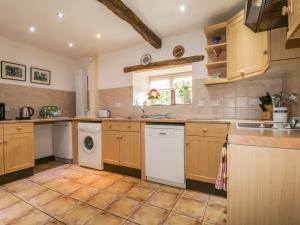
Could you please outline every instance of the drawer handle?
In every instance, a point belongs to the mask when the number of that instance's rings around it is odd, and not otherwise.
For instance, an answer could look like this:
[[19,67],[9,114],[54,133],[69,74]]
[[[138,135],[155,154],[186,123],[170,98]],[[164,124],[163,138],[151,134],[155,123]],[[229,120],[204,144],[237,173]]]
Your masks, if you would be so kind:
[[208,130],[207,128],[203,128],[202,130],[205,134],[206,132],[207,134]]
[[109,125],[108,128],[112,128],[112,125]]
[[168,134],[164,132],[160,132],[159,135],[166,135]]
[[190,145],[190,142],[186,141],[185,145],[186,143],[186,145]]
[[7,144],[8,142],[8,140],[4,140],[4,142],[2,143]]
[[117,136],[117,139],[122,139],[124,137],[120,136]]
[[130,125],[126,127],[129,129],[131,129],[133,127]]
[[22,130],[22,127],[17,127],[18,132],[19,131]]

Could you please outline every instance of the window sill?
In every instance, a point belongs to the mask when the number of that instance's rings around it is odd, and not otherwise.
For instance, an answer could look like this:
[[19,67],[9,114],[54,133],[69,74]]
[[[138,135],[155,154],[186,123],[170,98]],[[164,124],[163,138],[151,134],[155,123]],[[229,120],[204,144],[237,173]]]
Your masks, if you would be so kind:
[[148,105],[144,107],[152,107],[161,106],[159,107],[164,106],[168,106],[166,107],[173,106],[189,106],[193,104],[191,103],[187,104],[172,104],[168,105],[160,104]]

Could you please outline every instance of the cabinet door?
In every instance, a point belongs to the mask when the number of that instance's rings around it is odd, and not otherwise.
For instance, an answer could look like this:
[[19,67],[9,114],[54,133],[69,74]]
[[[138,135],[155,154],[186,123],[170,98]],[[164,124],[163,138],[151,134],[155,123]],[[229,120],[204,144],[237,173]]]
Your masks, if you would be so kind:
[[4,135],[4,156],[5,174],[9,173],[32,167],[34,166],[34,150],[33,137],[33,133],[20,133],[18,134],[14,134]]
[[103,146],[102,144],[103,158],[103,162],[106,163],[112,164],[119,165],[119,151],[120,141],[119,137],[120,137],[119,131],[103,131],[102,140]]
[[3,175],[4,173],[4,162],[3,147],[3,126],[0,125],[0,175]]
[[121,132],[120,151],[120,165],[132,168],[140,169],[141,168],[140,163],[141,152],[140,147],[140,133],[136,132]]
[[185,155],[186,161],[186,178],[194,180],[202,181],[211,183],[215,183],[218,172],[220,160],[221,150],[223,145],[225,141],[225,138],[202,137],[196,136],[187,136],[186,139],[186,157]]
[[244,13],[243,11],[228,22],[227,28],[228,54],[227,58],[228,62],[227,75],[229,79],[240,79],[261,74],[268,68],[269,64],[269,55],[268,36],[268,32],[255,33],[246,26],[244,24]]
[[288,39],[299,38],[300,38],[300,1],[298,0],[288,0],[289,9],[288,14],[289,25],[288,26],[289,29],[287,35]]

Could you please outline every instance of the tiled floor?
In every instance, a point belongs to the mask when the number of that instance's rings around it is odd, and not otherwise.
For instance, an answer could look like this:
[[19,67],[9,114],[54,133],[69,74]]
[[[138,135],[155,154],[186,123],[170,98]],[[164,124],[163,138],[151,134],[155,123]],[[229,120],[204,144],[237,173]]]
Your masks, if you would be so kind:
[[145,181],[108,172],[98,171],[73,165],[66,165],[55,163],[41,166],[34,171],[38,172],[32,177],[8,184],[0,187],[0,224],[44,225],[58,225],[62,224],[79,225],[134,225],[138,224],[147,225],[199,225],[226,224],[226,199],[197,192],[179,189]]

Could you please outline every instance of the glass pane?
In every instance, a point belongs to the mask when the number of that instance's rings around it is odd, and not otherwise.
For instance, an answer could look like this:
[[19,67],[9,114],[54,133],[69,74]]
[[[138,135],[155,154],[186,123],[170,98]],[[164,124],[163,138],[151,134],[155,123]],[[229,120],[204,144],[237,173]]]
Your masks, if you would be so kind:
[[86,138],[85,136],[84,142],[84,146],[85,146],[87,150],[92,150],[92,149],[94,145],[93,139],[89,136],[87,136]]
[[150,83],[150,89],[154,89],[153,88],[158,90],[159,89],[170,89],[170,84],[169,79],[154,79],[156,80],[151,80]]
[[192,78],[191,76],[188,76],[184,77],[178,77],[173,79],[172,86],[174,88],[178,88],[178,86],[184,83],[184,84],[190,86],[188,87],[192,87]]
[[191,104],[192,102],[192,88],[190,87],[184,87],[186,88],[182,87],[184,88],[179,88],[175,89],[175,104]]

